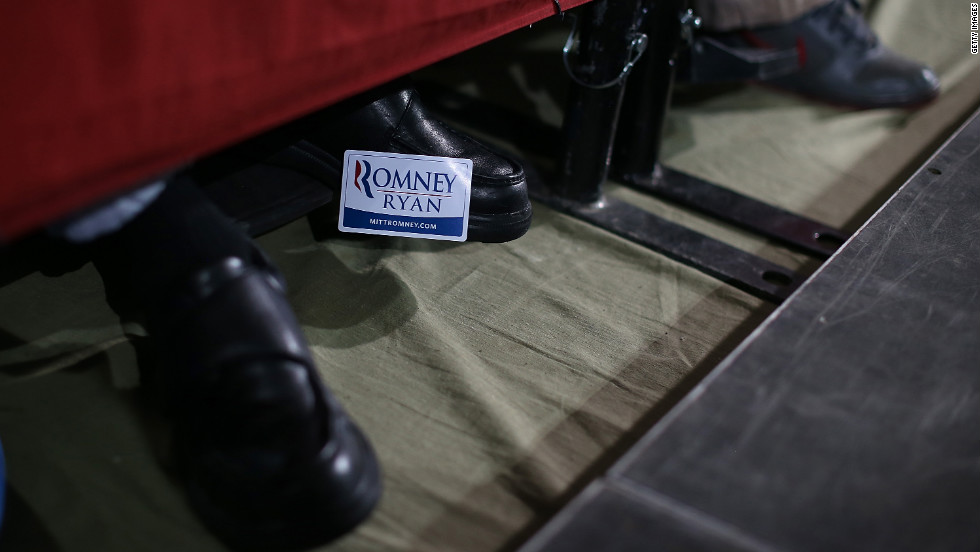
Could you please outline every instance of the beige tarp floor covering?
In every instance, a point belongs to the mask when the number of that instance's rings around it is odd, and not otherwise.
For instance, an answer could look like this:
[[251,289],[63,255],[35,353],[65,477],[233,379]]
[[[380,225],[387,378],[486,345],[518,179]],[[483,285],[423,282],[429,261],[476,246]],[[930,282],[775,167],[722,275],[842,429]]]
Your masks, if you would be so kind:
[[[287,275],[292,300],[324,378],[374,442],[385,472],[385,497],[371,520],[330,550],[495,550],[511,546],[559,504],[560,500],[613,458],[770,312],[773,306],[653,253],[537,204],[534,224],[526,237],[504,245],[460,244],[407,239],[344,237],[317,243],[302,220],[259,239]],[[140,327],[122,327],[105,304],[97,273],[90,266],[58,279],[32,274],[0,290],[0,435],[7,454],[11,501],[3,551],[209,551],[222,549],[193,516],[166,465],[166,427],[139,389],[135,349],[126,335],[141,336]],[[933,66],[941,75],[945,94],[920,111],[851,111],[817,105],[755,87],[681,88],[668,122],[663,157],[668,164],[834,225],[855,229],[980,100],[979,57],[969,55],[969,4],[962,1],[881,0],[874,7],[871,19],[886,43]],[[560,79],[558,22],[550,22],[446,63],[442,75],[458,73],[460,88],[473,92],[493,80],[522,89],[535,115],[554,123],[561,113],[550,94],[537,84],[545,77],[498,55],[520,41],[528,60],[547,56]],[[608,192],[789,266],[805,265],[804,258],[610,183]],[[475,71],[475,60],[499,60]]]

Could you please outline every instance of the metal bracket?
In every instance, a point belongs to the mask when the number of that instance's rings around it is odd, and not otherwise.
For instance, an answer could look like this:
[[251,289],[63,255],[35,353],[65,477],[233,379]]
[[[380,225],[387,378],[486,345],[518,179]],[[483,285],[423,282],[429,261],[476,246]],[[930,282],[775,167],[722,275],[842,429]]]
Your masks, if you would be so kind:
[[701,28],[702,24],[702,19],[694,13],[693,9],[689,9],[680,16],[681,34],[681,40],[688,45],[692,45],[695,40],[695,32]]
[[708,215],[714,218],[792,246],[819,258],[827,258],[849,238],[847,234],[818,222],[738,193],[713,183],[679,171],[658,165],[653,174],[624,175],[622,180],[630,186]]
[[576,75],[569,60],[569,55],[578,42],[577,36],[578,18],[570,13],[569,17],[572,22],[572,26],[562,50],[562,60],[567,74],[572,81],[581,86],[595,90],[603,90],[623,83],[636,63],[647,49],[648,37],[643,33],[633,33],[629,35],[630,42],[628,55],[622,68],[616,77],[602,84],[594,84],[586,82]]
[[683,79],[692,83],[710,83],[752,80],[766,80],[790,74],[799,70],[799,53],[796,48],[784,49],[770,49],[739,48],[728,46],[713,38],[701,35],[693,40],[687,54],[686,63],[681,64],[685,71]]
[[694,268],[737,288],[768,301],[780,303],[802,284],[804,277],[786,268],[667,220],[633,205],[614,198],[604,197],[594,204],[572,201],[553,194],[533,171],[528,171],[530,193],[532,198],[562,212],[585,221]]

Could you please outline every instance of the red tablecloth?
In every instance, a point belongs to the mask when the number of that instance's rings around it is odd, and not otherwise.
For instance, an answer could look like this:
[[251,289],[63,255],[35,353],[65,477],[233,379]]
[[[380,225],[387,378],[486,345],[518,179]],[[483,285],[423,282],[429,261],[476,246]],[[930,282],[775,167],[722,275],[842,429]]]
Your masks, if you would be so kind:
[[[74,209],[246,137],[556,13],[553,0],[165,0],[77,0],[73,2],[3,2],[0,6],[2,64],[0,94],[0,153],[4,175],[0,183],[0,240],[9,240]],[[562,8],[571,8],[588,0],[562,0]]]

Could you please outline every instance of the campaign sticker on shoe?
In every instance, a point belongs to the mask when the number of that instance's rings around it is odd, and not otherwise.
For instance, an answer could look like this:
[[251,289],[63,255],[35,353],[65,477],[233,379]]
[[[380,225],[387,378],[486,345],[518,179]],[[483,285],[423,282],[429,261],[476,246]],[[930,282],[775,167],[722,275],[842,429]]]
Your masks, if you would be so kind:
[[339,224],[339,231],[454,241],[466,241],[467,235],[472,177],[472,161],[467,159],[349,150],[344,155]]

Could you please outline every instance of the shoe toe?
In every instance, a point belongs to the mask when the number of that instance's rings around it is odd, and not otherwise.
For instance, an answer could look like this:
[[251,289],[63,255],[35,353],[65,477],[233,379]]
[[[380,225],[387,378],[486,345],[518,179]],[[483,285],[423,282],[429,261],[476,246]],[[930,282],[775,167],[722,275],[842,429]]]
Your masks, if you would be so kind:
[[861,99],[857,103],[873,106],[892,107],[920,104],[934,98],[939,90],[939,79],[933,71],[924,65],[914,62],[888,50],[884,50],[878,55],[870,58],[855,71],[852,82],[854,90]]
[[192,504],[208,527],[226,543],[237,549],[274,548],[294,549],[322,544],[341,536],[367,517],[381,494],[378,464],[369,444],[320,380],[300,329],[278,282],[263,268],[246,265],[238,259],[197,272],[175,297],[175,302],[186,305],[174,319],[167,343],[173,344],[168,364],[172,374],[171,397],[176,423],[174,435],[176,459]]
[[247,362],[227,369],[234,374],[220,379],[206,409],[196,409],[198,415],[178,433],[178,457],[192,503],[211,530],[234,549],[300,549],[331,542],[367,518],[380,496],[381,486],[377,460],[367,440],[325,388],[307,371],[311,369],[291,361],[268,360]]

